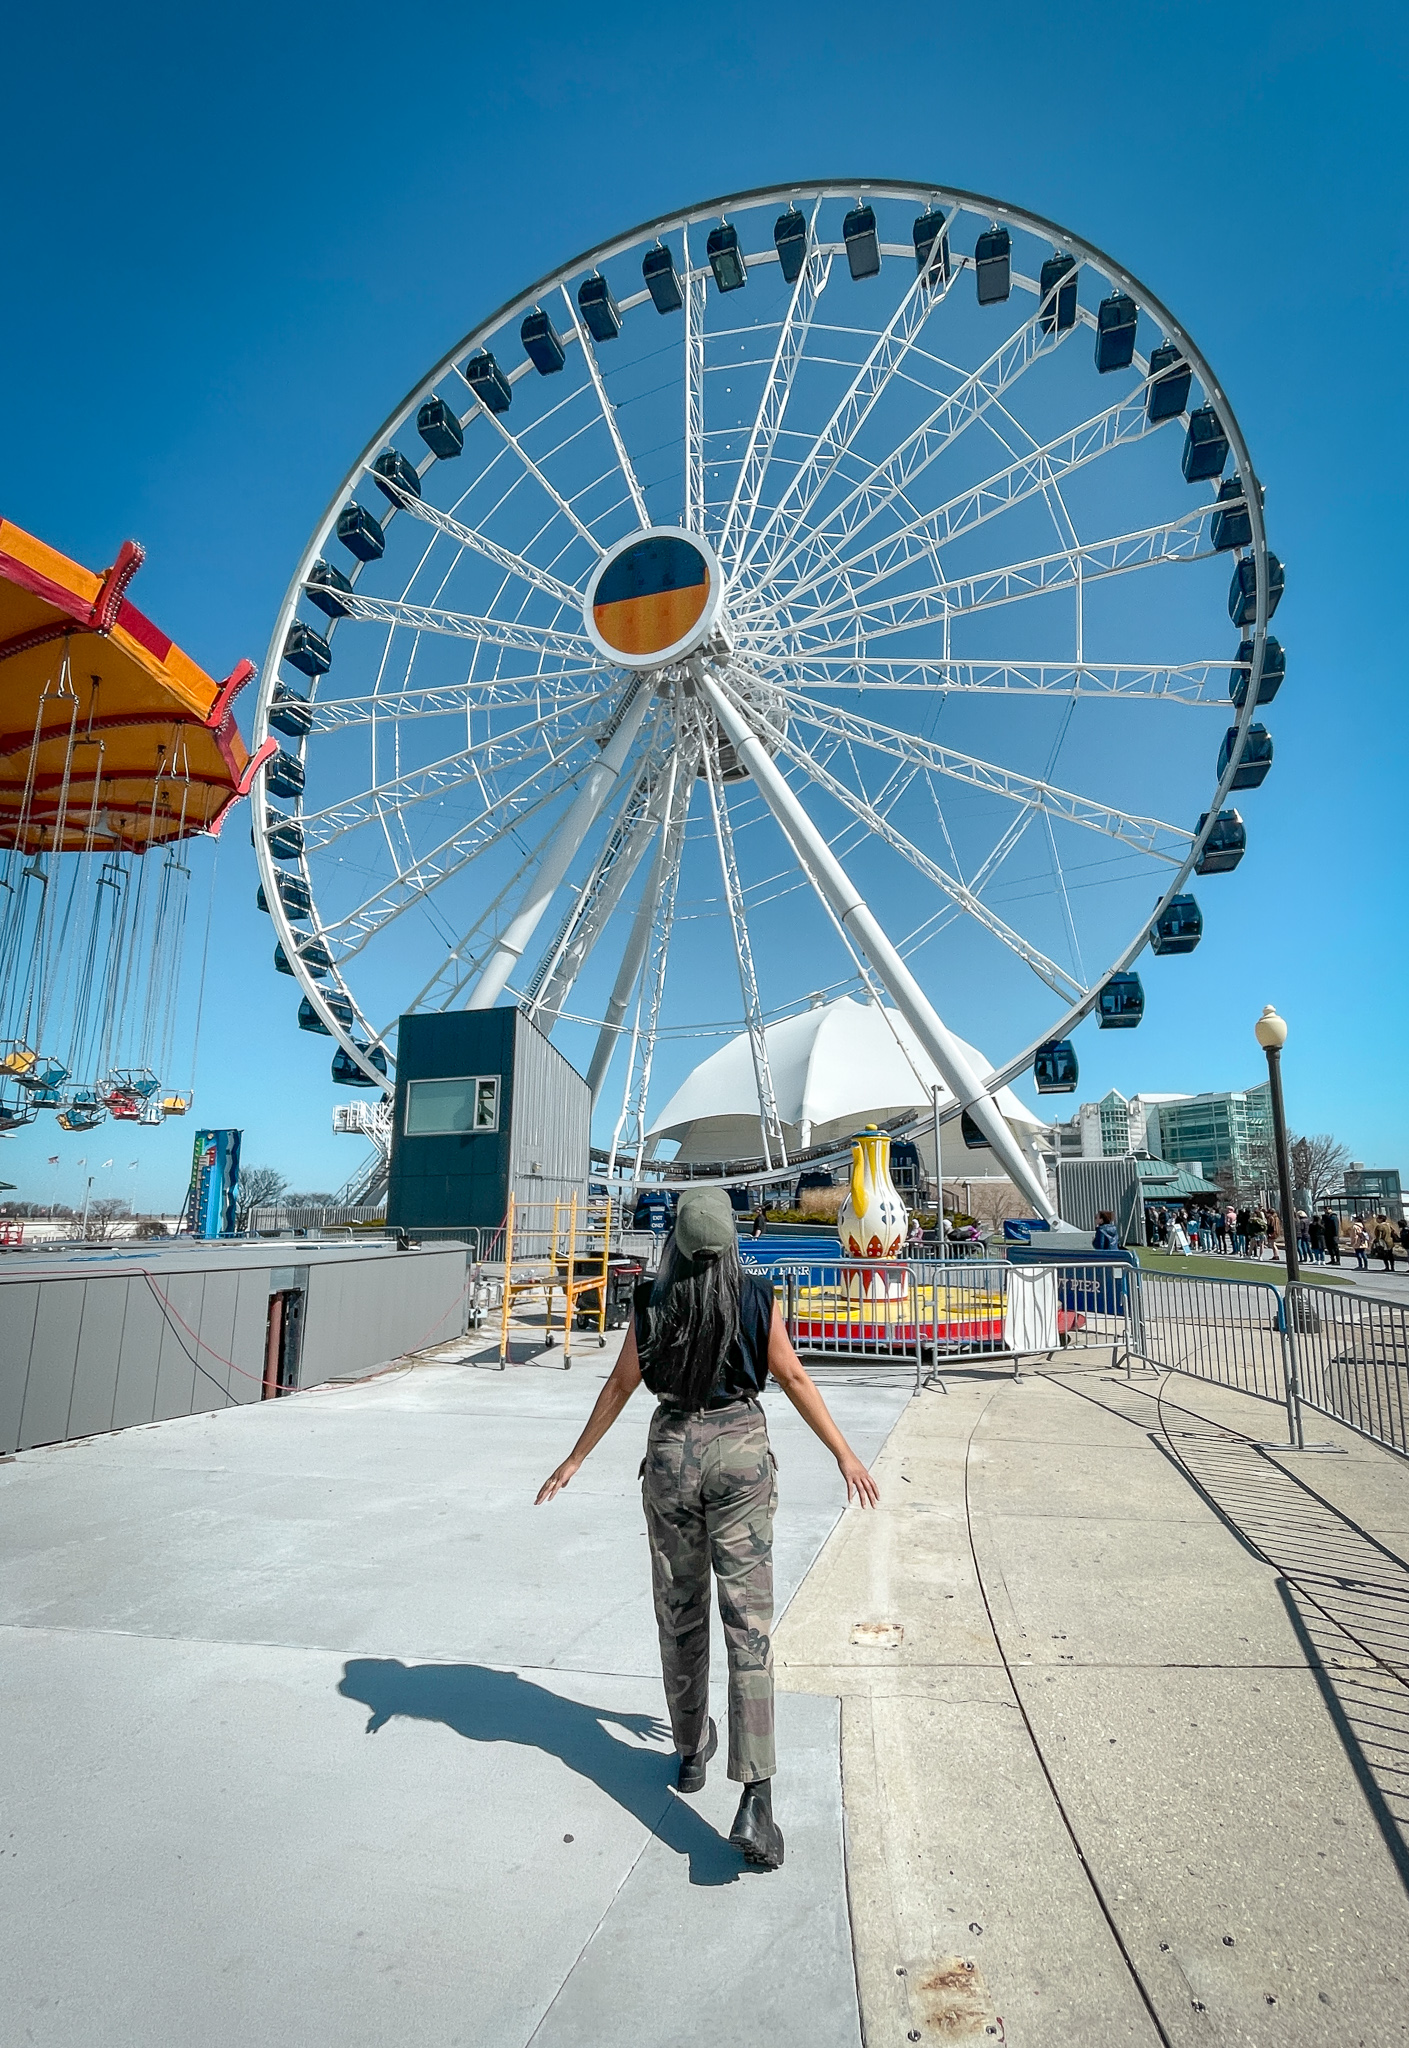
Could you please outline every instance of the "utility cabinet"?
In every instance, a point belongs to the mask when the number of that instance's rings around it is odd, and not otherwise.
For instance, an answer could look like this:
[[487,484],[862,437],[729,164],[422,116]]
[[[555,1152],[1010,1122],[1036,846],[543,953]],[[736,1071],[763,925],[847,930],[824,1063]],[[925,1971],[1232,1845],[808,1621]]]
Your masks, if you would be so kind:
[[398,1022],[396,1083],[387,1209],[388,1226],[410,1229],[496,1227],[505,1219],[510,1191],[535,1225],[548,1221],[554,1200],[587,1202],[591,1106],[587,1083],[520,1010],[506,1008],[404,1016]]

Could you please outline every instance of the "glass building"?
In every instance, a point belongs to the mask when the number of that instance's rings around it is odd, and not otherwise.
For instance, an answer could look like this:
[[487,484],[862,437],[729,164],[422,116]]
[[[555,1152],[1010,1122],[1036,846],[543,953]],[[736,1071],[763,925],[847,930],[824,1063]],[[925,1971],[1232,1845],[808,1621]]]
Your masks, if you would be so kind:
[[1228,1168],[1238,1188],[1255,1188],[1267,1177],[1272,1145],[1272,1135],[1269,1086],[1265,1082],[1245,1091],[1211,1092],[1152,1104],[1147,1117],[1148,1150],[1171,1164],[1197,1163],[1208,1178]]

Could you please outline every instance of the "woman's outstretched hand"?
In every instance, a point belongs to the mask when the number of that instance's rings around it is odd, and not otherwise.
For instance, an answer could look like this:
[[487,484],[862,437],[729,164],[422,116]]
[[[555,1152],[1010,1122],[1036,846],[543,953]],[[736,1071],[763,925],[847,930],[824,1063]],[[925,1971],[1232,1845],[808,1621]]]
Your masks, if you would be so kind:
[[559,1465],[544,1483],[536,1497],[535,1505],[541,1505],[546,1503],[567,1486],[580,1467],[582,1460],[575,1456],[570,1456]]
[[868,1469],[849,1448],[837,1456],[838,1465],[847,1489],[848,1505],[853,1499],[862,1507],[876,1507],[879,1503],[879,1490],[875,1481]]

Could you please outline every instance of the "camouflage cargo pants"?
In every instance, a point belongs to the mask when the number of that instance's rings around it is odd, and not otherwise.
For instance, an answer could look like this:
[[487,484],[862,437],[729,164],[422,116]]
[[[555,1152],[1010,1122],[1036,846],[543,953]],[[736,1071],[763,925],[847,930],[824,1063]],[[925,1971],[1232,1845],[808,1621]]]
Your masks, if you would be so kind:
[[710,1632],[710,1571],[713,1566],[728,1655],[728,1778],[743,1783],[775,1774],[772,1624],[772,1530],[777,1498],[776,1470],[761,1407],[753,1402],[725,1410],[689,1413],[658,1407],[650,1425],[643,1488],[665,1690],[676,1749],[688,1755],[702,1747],[707,1730]]

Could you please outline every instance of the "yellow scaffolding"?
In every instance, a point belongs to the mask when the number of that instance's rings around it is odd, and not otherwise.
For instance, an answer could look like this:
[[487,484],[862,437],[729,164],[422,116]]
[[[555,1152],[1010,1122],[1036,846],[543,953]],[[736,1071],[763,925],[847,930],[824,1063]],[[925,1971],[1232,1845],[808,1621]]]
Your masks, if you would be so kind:
[[[609,1277],[613,1204],[609,1196],[602,1204],[581,1203],[575,1190],[568,1201],[520,1203],[510,1194],[504,1234],[504,1279],[498,1367],[504,1370],[509,1358],[509,1330],[513,1303],[541,1288],[545,1299],[545,1351],[554,1345],[554,1296],[560,1289],[563,1296],[563,1368],[570,1368],[573,1322],[586,1298],[595,1295],[598,1346],[604,1346]],[[520,1272],[515,1272],[516,1243],[534,1244],[546,1239],[543,1250],[524,1252]],[[598,1228],[602,1234],[599,1256],[592,1241]],[[537,1212],[543,1212],[543,1222],[534,1221]]]

